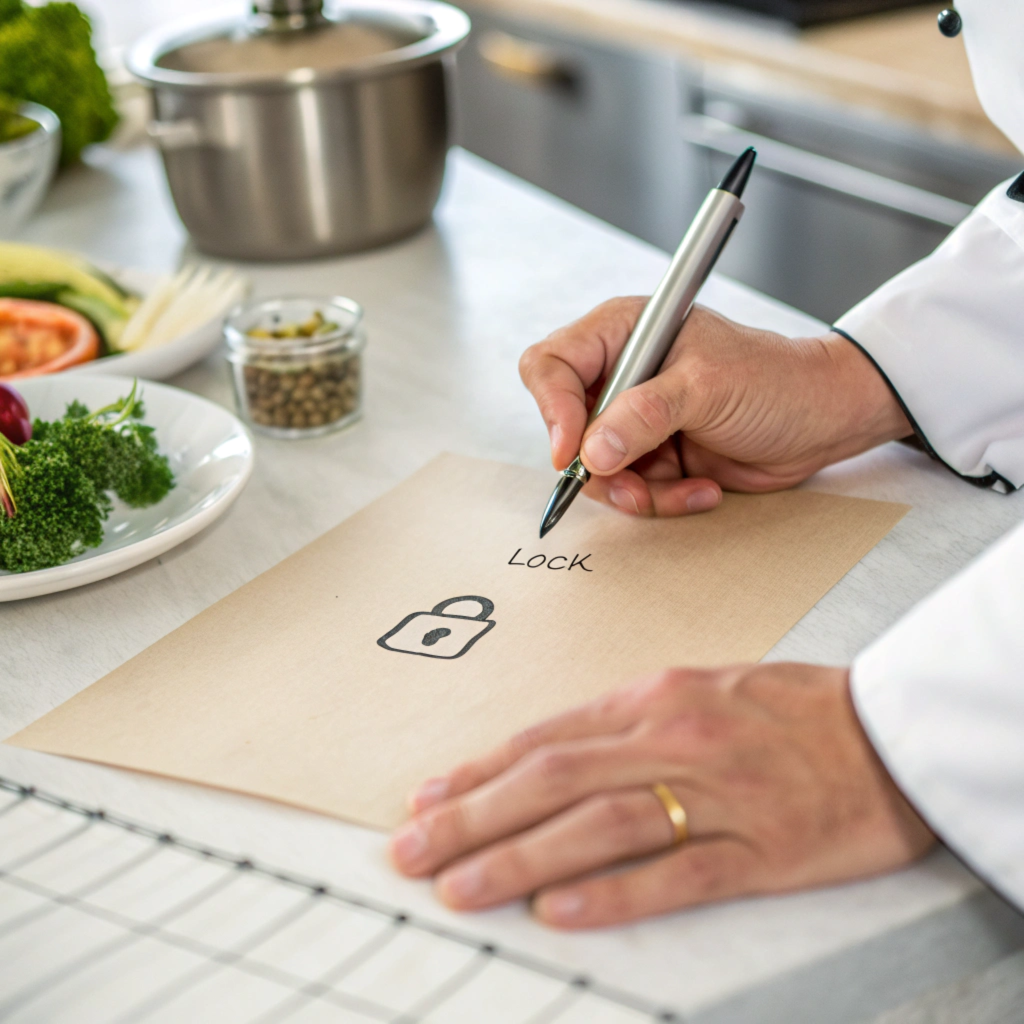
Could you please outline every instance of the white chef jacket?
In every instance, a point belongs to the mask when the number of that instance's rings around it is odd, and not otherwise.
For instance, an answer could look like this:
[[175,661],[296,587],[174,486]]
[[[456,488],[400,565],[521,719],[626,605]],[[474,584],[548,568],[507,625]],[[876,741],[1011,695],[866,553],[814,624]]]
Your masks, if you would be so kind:
[[[851,675],[853,696],[861,721],[895,780],[939,836],[1007,897],[1024,909],[1024,524],[917,607],[855,660]],[[899,397],[926,447],[953,470],[982,485],[1009,491],[1024,485],[1024,178],[998,186],[931,256],[906,270],[847,313],[835,325],[871,356]],[[991,120],[1024,151],[1024,0],[958,0],[967,50],[978,93]]]

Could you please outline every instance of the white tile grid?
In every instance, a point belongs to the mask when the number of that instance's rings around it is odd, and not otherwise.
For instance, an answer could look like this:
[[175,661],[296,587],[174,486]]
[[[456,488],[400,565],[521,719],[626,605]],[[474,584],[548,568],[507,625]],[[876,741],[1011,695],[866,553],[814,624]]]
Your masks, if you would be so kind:
[[368,904],[355,896],[200,848],[154,829],[113,818],[0,779],[0,1019],[11,1024],[178,1024],[363,1024],[373,1021],[413,1024],[634,1024],[682,1020],[677,1015],[559,969],[410,918],[395,908]]

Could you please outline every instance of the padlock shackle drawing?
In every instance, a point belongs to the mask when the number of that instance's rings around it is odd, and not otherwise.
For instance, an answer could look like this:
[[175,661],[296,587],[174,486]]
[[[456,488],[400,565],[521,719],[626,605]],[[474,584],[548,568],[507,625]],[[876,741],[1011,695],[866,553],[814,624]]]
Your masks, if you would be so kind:
[[[441,659],[453,659],[463,656],[476,642],[497,624],[488,617],[493,613],[494,603],[488,599],[472,594],[447,599],[435,605],[431,612],[415,612],[407,616],[395,627],[377,640],[377,645],[387,650]],[[481,609],[476,615],[461,615],[447,611],[449,607],[464,602],[478,603]]]
[[[456,618],[463,618],[486,621],[494,611],[494,604],[489,599],[476,596],[462,596],[445,600],[434,606],[431,615],[445,615]],[[447,613],[446,609],[452,605],[468,601],[479,603],[482,610],[475,616],[458,615],[453,613]]]

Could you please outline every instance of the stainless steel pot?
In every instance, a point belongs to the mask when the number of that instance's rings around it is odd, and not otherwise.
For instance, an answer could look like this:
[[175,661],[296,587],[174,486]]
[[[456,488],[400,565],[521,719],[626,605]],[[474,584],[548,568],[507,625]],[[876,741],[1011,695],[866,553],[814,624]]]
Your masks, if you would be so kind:
[[162,29],[140,40],[125,58],[130,71],[152,87],[155,117],[149,132],[160,146],[174,203],[199,249],[226,258],[276,260],[310,258],[360,250],[408,235],[428,221],[440,192],[449,142],[446,65],[469,32],[469,19],[458,9],[434,0],[343,0],[322,11],[321,0],[257,0],[249,18],[214,16]]

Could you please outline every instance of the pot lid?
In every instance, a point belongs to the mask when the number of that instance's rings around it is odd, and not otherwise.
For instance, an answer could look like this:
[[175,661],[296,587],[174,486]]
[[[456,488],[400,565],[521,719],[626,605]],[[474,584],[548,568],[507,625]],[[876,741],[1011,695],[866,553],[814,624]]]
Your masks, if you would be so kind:
[[126,64],[133,74],[152,84],[191,89],[247,87],[263,88],[306,84],[327,79],[363,77],[416,66],[457,48],[468,34],[469,20],[460,10],[435,0],[336,0],[323,11],[322,0],[255,0],[249,16],[218,14],[172,25],[144,37],[127,53]]

